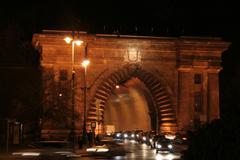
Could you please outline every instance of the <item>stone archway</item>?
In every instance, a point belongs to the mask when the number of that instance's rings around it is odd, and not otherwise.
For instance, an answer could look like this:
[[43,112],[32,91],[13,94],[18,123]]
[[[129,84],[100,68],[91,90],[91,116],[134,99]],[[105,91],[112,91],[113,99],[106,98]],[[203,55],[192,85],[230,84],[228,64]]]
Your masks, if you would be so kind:
[[[103,122],[104,118],[105,105],[110,95],[115,88],[116,85],[121,84],[125,82],[133,77],[137,77],[143,82],[150,92],[155,105],[150,110],[154,111],[157,119],[157,128],[164,132],[176,130],[177,122],[175,112],[172,105],[171,98],[164,85],[159,78],[150,72],[143,69],[138,65],[134,64],[130,65],[127,65],[116,71],[110,74],[97,88],[96,92],[90,103],[89,110],[88,108],[87,123],[89,124],[92,122],[99,120],[99,121]],[[96,105],[96,101],[100,102],[99,103],[99,111]],[[97,114],[101,115],[98,118]]]
[[[45,139],[52,139],[48,137],[66,137],[71,128],[74,128],[79,135],[82,131],[82,125],[84,118],[84,104],[81,89],[76,89],[76,93],[74,106],[75,110],[72,110],[72,96],[66,91],[72,89],[68,82],[72,80],[72,67],[73,61],[76,69],[76,88],[82,88],[83,84],[82,79],[82,70],[81,63],[87,53],[93,65],[88,67],[88,83],[92,84],[89,91],[87,102],[87,123],[97,120],[95,100],[100,101],[101,122],[104,118],[104,112],[107,100],[116,84],[121,83],[133,77],[138,78],[145,86],[150,93],[152,102],[154,102],[153,112],[157,115],[159,125],[162,131],[166,131],[172,129],[182,130],[184,131],[194,129],[196,120],[204,124],[220,118],[219,103],[219,71],[222,69],[221,64],[221,56],[231,43],[224,41],[218,37],[156,37],[142,36],[98,34],[89,34],[77,31],[81,35],[81,39],[84,42],[82,46],[76,48],[76,54],[74,62],[72,59],[71,45],[65,43],[64,38],[71,35],[75,31],[55,31],[45,30],[41,33],[34,34],[33,39],[33,43],[39,51],[41,55],[42,79],[42,89],[45,91],[42,97],[44,103],[43,110],[48,109],[50,110],[55,109],[50,105],[59,99],[61,104],[65,105],[67,109],[77,112],[80,116],[75,117],[77,118],[75,126],[71,125],[72,118],[66,114],[63,116],[68,116],[68,120],[64,126],[58,125],[54,119],[62,117],[53,117],[48,119],[48,123],[42,125],[41,133],[41,137]],[[66,99],[60,97],[56,95],[65,95]],[[89,44],[88,50],[83,49]],[[126,63],[132,64],[124,67]],[[116,71],[115,68],[121,68]],[[59,85],[59,88],[53,87]],[[61,88],[67,90],[59,90]],[[141,65],[142,67],[135,64]]]

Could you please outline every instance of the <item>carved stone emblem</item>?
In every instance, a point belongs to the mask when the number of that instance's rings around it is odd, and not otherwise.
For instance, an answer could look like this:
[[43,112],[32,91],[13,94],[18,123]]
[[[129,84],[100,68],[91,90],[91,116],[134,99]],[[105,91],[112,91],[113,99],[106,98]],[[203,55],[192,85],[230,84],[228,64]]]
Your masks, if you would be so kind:
[[134,63],[142,61],[141,60],[141,58],[140,51],[135,48],[129,48],[126,52],[125,56],[124,57],[124,61],[129,62],[133,62],[131,63],[135,62]]

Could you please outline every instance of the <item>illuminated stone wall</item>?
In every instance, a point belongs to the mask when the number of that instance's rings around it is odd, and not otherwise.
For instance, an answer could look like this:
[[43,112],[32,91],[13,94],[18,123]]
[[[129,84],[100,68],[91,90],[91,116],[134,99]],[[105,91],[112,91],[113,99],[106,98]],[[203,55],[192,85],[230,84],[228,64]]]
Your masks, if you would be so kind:
[[[83,77],[84,71],[81,65],[83,58],[86,53],[86,46],[88,46],[87,53],[88,57],[91,62],[87,70],[87,84],[88,88],[87,97],[88,126],[91,121],[97,120],[95,100],[100,98],[101,122],[103,122],[106,102],[110,94],[107,90],[115,85],[114,78],[117,83],[127,77],[122,69],[127,65],[131,71],[131,66],[138,66],[138,77],[148,86],[154,100],[156,114],[159,119],[158,124],[158,130],[175,130],[188,129],[192,127],[199,121],[203,123],[214,119],[219,118],[219,103],[218,74],[221,69],[221,53],[226,50],[229,44],[218,38],[176,37],[169,38],[163,37],[149,37],[118,35],[104,35],[100,34],[92,35],[82,32],[75,32],[76,38],[79,34],[84,43],[80,46],[75,46],[75,58],[74,65],[76,69],[75,112],[75,129],[80,135],[83,122]],[[56,133],[64,137],[71,127],[71,63],[71,45],[65,43],[64,38],[71,35],[72,32],[58,31],[44,31],[39,34],[34,34],[33,43],[39,50],[41,54],[41,64],[43,68],[43,82],[45,87],[43,89],[43,110],[47,111],[43,116],[42,133],[43,137],[50,138]],[[158,86],[160,90],[164,90],[162,97],[159,97],[160,92],[153,92]],[[161,125],[163,120],[166,120],[165,126]],[[103,84],[106,84],[105,88],[99,89]],[[176,122],[173,121],[175,117]],[[150,82],[151,80],[156,82]]]

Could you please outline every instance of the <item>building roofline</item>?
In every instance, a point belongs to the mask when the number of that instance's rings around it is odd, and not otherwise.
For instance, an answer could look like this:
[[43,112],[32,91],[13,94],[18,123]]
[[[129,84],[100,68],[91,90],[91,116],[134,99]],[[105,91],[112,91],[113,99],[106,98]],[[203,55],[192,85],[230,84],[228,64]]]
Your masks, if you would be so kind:
[[[65,30],[42,30],[42,33],[54,33],[57,34],[55,33],[62,34],[71,34],[73,31]],[[82,34],[87,34],[87,32],[85,31],[75,31],[74,32]]]
[[[99,37],[106,38],[128,38],[149,39],[166,39],[170,40],[177,39],[184,39],[188,40],[192,39],[199,40],[222,40],[222,38],[220,37],[216,37],[202,36],[181,36],[177,37],[177,36],[172,37],[162,36],[148,36],[134,35],[130,35],[112,34],[89,34],[90,35],[95,36],[101,38]],[[42,30],[42,33],[39,34],[72,34],[73,31],[72,31],[66,30]],[[88,34],[87,32],[88,31],[74,31],[74,32],[81,34]]]

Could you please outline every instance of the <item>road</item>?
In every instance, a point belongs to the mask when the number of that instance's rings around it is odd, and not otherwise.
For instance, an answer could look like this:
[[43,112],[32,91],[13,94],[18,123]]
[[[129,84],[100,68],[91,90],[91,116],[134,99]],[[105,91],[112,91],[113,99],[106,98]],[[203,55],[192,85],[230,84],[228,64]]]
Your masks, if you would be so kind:
[[133,141],[125,141],[124,145],[125,149],[129,152],[124,156],[117,156],[109,158],[103,157],[81,157],[81,160],[85,160],[104,159],[125,160],[180,160],[180,159],[181,153],[180,155],[181,150],[184,150],[186,146],[176,146],[176,151],[173,153],[156,153],[156,150],[154,149],[150,149],[150,147],[145,144],[139,144]]
[[[126,155],[122,156],[106,157],[96,157],[83,153],[73,154],[68,150],[61,149],[51,150],[40,150],[42,149],[29,150],[21,151],[13,153],[9,156],[4,157],[0,155],[0,160],[53,160],[104,160],[108,159],[117,160],[181,160],[180,156],[181,156],[180,152],[185,149],[185,146],[175,146],[176,149],[175,149],[174,153],[156,153],[155,149],[151,149],[150,147],[145,144],[139,144],[133,141],[124,141],[123,146],[124,144],[124,147],[127,151]],[[23,157],[22,153],[31,153],[30,155],[26,154]]]

